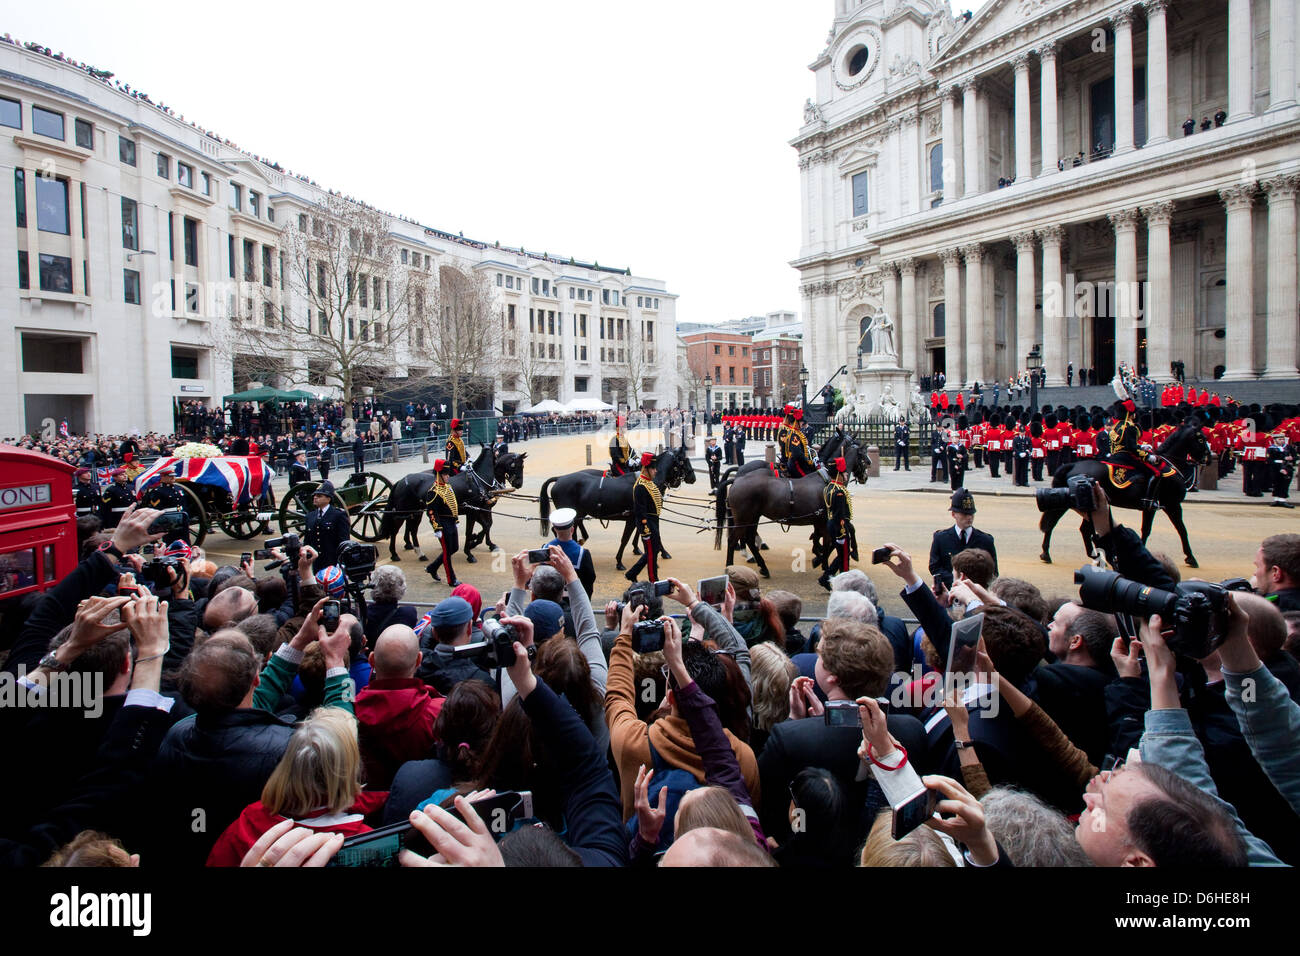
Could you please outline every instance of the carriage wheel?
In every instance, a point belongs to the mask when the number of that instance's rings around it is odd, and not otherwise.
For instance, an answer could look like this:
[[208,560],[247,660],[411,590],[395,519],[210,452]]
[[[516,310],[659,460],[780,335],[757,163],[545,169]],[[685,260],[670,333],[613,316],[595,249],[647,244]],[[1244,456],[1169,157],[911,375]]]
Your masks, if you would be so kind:
[[231,537],[240,540],[246,540],[266,534],[268,530],[267,523],[257,519],[257,510],[245,508],[240,510],[223,512],[218,518],[218,522],[222,530]]
[[364,503],[349,510],[353,536],[365,542],[376,542],[381,540],[383,536],[381,529],[384,515],[393,486],[390,480],[378,473],[363,472],[360,476],[364,479],[365,497]]
[[[307,515],[313,510],[311,501],[312,495],[322,482],[316,481],[309,481],[295,484],[287,491],[280,504],[278,522],[281,534],[301,534],[305,531]],[[346,512],[346,506],[336,490],[332,498],[332,505]]]
[[201,500],[195,492],[188,484],[176,481],[175,486],[181,489],[186,499],[182,507],[190,519],[187,530],[188,543],[192,546],[200,546],[205,539],[209,529],[208,525],[209,517]]

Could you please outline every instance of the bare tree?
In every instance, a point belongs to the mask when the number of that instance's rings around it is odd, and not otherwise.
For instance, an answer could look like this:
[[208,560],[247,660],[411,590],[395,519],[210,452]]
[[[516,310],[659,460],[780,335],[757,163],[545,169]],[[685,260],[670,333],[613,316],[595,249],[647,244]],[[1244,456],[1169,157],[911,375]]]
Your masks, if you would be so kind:
[[535,334],[523,333],[521,329],[512,339],[507,339],[507,349],[513,344],[513,353],[506,358],[505,366],[509,374],[517,378],[516,389],[526,395],[531,406],[547,398],[549,379],[555,374],[558,361],[547,358],[546,344],[538,340]]
[[485,273],[463,270],[453,266],[441,266],[438,271],[439,281],[433,313],[416,320],[416,330],[426,329],[425,346],[416,349],[429,363],[429,377],[445,388],[451,400],[452,416],[460,415],[460,406],[492,394],[495,377],[501,369],[503,328],[488,277]]
[[704,388],[704,380],[708,372],[706,359],[701,353],[691,358],[688,352],[688,357],[679,360],[677,371],[679,381],[683,390],[687,393],[690,404],[701,405],[700,396]]
[[429,276],[418,264],[399,262],[399,249],[390,232],[386,215],[374,209],[333,194],[323,196],[317,206],[290,219],[281,232],[280,281],[247,281],[258,265],[245,266],[245,278],[234,295],[229,328],[217,345],[233,357],[236,373],[289,385],[336,386],[344,402],[351,402],[363,389],[380,387],[406,357],[403,347],[428,295]]
[[642,392],[645,391],[644,380],[647,375],[653,376],[658,370],[654,342],[646,340],[645,323],[641,321],[633,321],[629,319],[625,353],[627,373],[626,379],[629,407],[636,409],[640,409]]

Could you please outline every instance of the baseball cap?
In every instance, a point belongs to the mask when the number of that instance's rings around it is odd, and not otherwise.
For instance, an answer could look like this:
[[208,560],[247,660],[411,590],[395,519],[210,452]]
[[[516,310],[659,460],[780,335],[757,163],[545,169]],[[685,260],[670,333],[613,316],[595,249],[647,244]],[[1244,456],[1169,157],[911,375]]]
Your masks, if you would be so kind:
[[539,599],[531,602],[524,610],[524,615],[534,624],[534,641],[539,644],[560,632],[564,624],[564,615],[562,607],[554,601]]
[[437,604],[430,614],[430,624],[435,627],[456,626],[467,624],[473,617],[473,609],[469,602],[462,597],[454,596],[449,596]]

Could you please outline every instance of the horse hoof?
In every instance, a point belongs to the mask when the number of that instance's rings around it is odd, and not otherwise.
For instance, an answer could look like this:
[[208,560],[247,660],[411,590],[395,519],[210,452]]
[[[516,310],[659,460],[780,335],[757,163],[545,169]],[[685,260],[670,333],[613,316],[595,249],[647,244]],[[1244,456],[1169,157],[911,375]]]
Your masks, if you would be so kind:
[[764,543],[760,545],[760,550],[769,550],[769,546],[765,543]]
[[423,554],[419,554],[418,556],[418,560],[421,561],[428,561],[427,557]]
[[409,551],[415,549],[410,545],[409,544],[404,546],[404,550]]
[[771,576],[770,571],[765,567],[760,567],[760,573],[763,578],[770,578]]
[[469,563],[477,563],[477,559],[470,553],[465,553],[465,560]]
[[672,556],[670,554],[661,551],[660,556],[661,560],[671,560]]
[[1052,560],[1050,556],[1047,552],[1040,553],[1040,560],[1044,563],[1051,564]]
[[1199,564],[1194,557],[1189,555],[1186,558],[1185,562],[1189,567],[1194,568],[1198,568]]
[[616,569],[619,571],[627,571],[626,567],[621,561],[616,563]]

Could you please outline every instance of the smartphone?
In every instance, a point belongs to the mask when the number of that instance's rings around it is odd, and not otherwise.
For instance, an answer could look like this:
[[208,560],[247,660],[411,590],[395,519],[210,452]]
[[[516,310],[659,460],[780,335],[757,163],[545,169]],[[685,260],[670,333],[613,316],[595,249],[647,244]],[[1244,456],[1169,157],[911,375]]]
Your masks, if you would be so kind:
[[241,555],[241,566],[250,562],[253,560],[253,553],[249,552],[243,552]]
[[426,857],[433,852],[425,837],[408,822],[404,821],[395,824],[347,837],[339,851],[327,865],[342,867],[392,868],[399,866],[399,853],[403,847]]
[[528,559],[531,564],[545,564],[549,563],[550,557],[548,548],[537,549],[529,550],[528,555]]
[[946,678],[957,674],[972,675],[976,668],[976,652],[982,634],[983,614],[975,614],[953,623],[947,663]]
[[[533,816],[533,801],[531,791],[505,791],[489,797],[474,801],[471,805],[481,820],[485,823],[495,839],[499,840],[511,831],[515,821],[528,818]],[[464,823],[464,819],[454,805],[447,811]]]
[[713,577],[700,579],[698,583],[698,591],[699,599],[705,603],[715,607],[721,607],[725,602],[726,587],[729,580],[726,574]]
[[338,626],[341,614],[341,605],[339,601],[327,601],[323,606],[319,620],[320,625],[328,632],[332,633]]
[[892,806],[892,817],[891,834],[893,839],[897,841],[922,825],[933,816],[938,799],[938,791],[923,788]]
[[873,550],[870,563],[875,564],[887,563],[892,553],[890,547],[882,547]]
[[861,728],[861,718],[858,704],[854,701],[840,701],[827,701],[824,706],[824,718],[826,726],[844,726]]
[[271,549],[258,549],[253,552],[253,558],[256,560],[269,560],[274,558],[274,556]]

